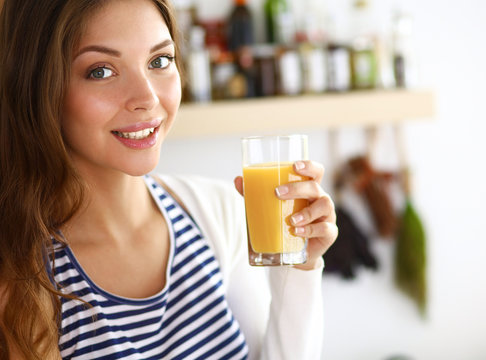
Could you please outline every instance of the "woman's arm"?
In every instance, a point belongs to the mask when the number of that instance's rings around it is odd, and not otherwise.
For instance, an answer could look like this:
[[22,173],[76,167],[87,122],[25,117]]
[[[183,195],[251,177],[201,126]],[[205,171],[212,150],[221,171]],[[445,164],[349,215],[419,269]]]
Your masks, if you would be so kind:
[[220,262],[227,290],[227,298],[235,317],[239,321],[241,329],[245,335],[250,351],[249,360],[300,359],[307,360],[320,359],[323,336],[323,318],[321,281],[322,277],[322,262],[315,262],[313,270],[305,271],[287,267],[280,267],[271,269],[252,267],[248,264],[246,226],[243,200],[228,183],[199,178],[173,177],[162,176],[162,180],[174,191],[185,204],[212,245]]

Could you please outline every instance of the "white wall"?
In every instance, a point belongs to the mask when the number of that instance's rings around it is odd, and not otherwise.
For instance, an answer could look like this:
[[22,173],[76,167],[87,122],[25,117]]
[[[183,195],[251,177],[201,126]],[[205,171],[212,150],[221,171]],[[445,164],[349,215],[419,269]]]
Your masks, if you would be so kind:
[[[409,0],[405,5],[414,16],[421,82],[423,87],[434,89],[437,95],[437,115],[433,122],[411,123],[406,126],[408,153],[414,176],[414,199],[427,227],[429,262],[429,312],[426,320],[421,319],[412,303],[393,287],[391,267],[393,245],[382,240],[374,240],[374,247],[383,265],[378,273],[362,270],[355,281],[344,281],[328,274],[323,279],[325,300],[325,358],[333,360],[383,360],[397,354],[408,355],[411,359],[474,360],[486,359],[486,264],[486,236],[484,231],[486,195],[486,169],[483,157],[486,152],[486,97],[483,89],[486,82],[485,58],[486,4],[483,0]],[[240,172],[239,136],[229,136],[224,138],[206,138],[198,140],[167,140],[163,148],[159,171],[201,174],[230,180]],[[331,169],[333,165],[327,153],[327,134],[324,130],[308,132],[310,134],[311,156]],[[220,0],[204,0],[205,16],[225,14]],[[360,133],[359,128],[342,131],[345,150],[351,148]],[[375,0],[379,15],[386,15],[391,6],[391,0]],[[338,13],[344,11],[343,0],[328,0],[326,4]],[[260,7],[260,1],[249,1],[254,9]],[[381,18],[384,26],[389,19]]]

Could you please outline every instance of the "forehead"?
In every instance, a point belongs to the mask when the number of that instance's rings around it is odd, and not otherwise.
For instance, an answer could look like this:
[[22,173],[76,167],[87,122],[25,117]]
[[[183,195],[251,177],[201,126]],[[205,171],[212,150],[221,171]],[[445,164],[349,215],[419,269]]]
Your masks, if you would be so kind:
[[151,42],[159,40],[171,39],[170,32],[158,7],[150,0],[110,0],[89,15],[79,42],[79,48],[94,43],[98,44],[109,43],[113,46],[119,46],[123,47],[126,44],[133,46],[137,44],[142,47],[147,42]]

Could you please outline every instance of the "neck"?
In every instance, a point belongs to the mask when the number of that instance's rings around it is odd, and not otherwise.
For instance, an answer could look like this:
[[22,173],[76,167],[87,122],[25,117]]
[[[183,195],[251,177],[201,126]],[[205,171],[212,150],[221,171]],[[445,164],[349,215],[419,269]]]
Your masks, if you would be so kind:
[[115,242],[122,241],[145,226],[155,205],[142,177],[136,177],[118,173],[113,173],[94,176],[83,176],[87,184],[87,190],[85,205],[75,217],[69,222],[64,230],[69,242],[96,242],[102,240],[105,244],[107,240]]

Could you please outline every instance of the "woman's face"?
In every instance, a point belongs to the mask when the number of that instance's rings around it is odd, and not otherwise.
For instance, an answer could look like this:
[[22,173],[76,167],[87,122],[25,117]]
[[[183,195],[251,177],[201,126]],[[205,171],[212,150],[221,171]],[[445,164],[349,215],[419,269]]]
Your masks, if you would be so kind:
[[76,167],[83,173],[89,172],[96,173],[103,170],[118,171],[134,176],[146,174],[155,167],[159,159],[160,147],[174,120],[181,98],[181,86],[179,74],[174,61],[175,49],[168,29],[158,9],[148,0],[112,0],[92,15],[82,36],[79,46],[74,54],[69,85],[64,102],[62,122],[63,135]]

